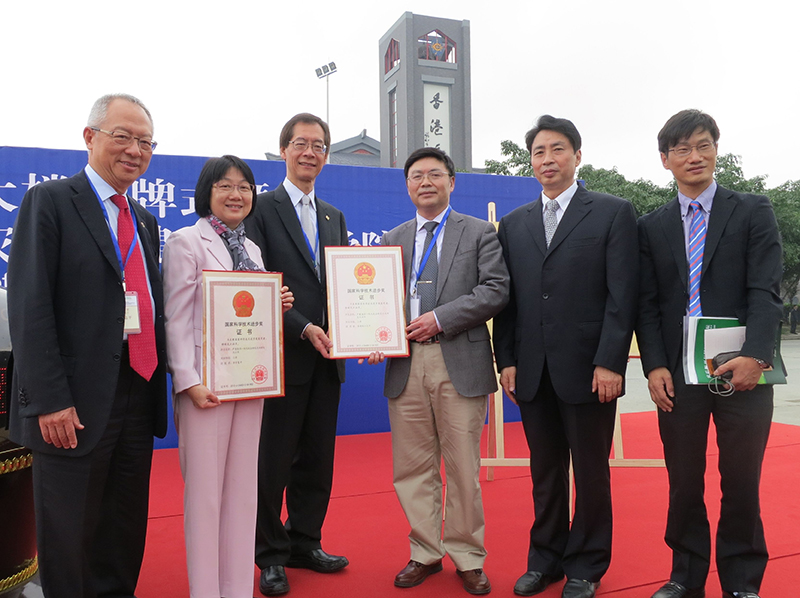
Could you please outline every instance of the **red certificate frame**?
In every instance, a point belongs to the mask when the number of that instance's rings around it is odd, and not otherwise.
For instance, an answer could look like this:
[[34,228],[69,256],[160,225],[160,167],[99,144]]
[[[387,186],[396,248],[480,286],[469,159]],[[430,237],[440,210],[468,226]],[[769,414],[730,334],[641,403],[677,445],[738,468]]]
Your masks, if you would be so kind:
[[350,246],[346,247],[325,247],[329,325],[328,335],[333,343],[331,350],[331,358],[362,358],[379,351],[388,357],[408,357],[409,347],[405,332],[406,323],[405,294],[402,248],[398,246]]
[[203,383],[222,401],[227,401],[284,396],[283,325],[281,297],[282,273],[213,271],[204,271],[202,284],[204,308],[203,327]]

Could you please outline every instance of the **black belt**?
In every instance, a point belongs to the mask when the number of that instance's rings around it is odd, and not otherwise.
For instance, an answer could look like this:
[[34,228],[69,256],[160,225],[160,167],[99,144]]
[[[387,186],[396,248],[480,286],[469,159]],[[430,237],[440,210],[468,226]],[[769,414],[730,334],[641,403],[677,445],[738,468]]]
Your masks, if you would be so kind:
[[416,340],[415,342],[419,344],[426,345],[430,344],[439,343],[440,341],[440,334],[437,334],[426,340],[422,341]]

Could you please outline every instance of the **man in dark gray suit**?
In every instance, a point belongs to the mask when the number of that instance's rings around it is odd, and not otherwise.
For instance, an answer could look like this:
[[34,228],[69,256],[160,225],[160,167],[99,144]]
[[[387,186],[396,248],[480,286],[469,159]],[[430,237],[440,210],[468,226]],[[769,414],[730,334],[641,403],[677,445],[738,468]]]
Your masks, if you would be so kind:
[[[410,525],[411,561],[393,580],[397,587],[413,587],[423,582],[428,575],[442,570],[442,559],[447,553],[455,564],[465,590],[472,594],[486,594],[492,589],[483,568],[486,552],[484,545],[484,518],[479,480],[481,431],[485,420],[487,395],[497,390],[489,332],[486,324],[508,301],[509,280],[494,227],[490,223],[453,211],[448,202],[455,185],[455,169],[451,158],[440,149],[427,147],[412,152],[404,166],[409,195],[417,210],[417,216],[383,235],[382,245],[399,245],[403,247],[408,325],[406,330],[410,345],[411,357],[387,360],[384,393],[388,397],[393,449],[394,486]],[[442,533],[442,481],[439,468],[443,456],[447,475],[447,515]],[[370,364],[384,360],[382,354],[372,354]]]
[[[515,594],[527,596],[542,592],[549,584],[568,576],[562,598],[592,598],[611,561],[612,519],[609,463],[617,398],[624,393],[623,383],[636,312],[638,273],[636,224],[632,204],[622,198],[588,191],[574,180],[581,157],[581,138],[572,121],[544,115],[525,137],[535,176],[544,189],[541,197],[501,218],[499,236],[511,277],[511,297],[507,308],[495,318],[495,355],[504,391],[519,404],[531,458],[535,518],[530,535],[527,572],[516,582]],[[570,526],[568,479],[570,454],[574,465],[576,497],[574,517]]]

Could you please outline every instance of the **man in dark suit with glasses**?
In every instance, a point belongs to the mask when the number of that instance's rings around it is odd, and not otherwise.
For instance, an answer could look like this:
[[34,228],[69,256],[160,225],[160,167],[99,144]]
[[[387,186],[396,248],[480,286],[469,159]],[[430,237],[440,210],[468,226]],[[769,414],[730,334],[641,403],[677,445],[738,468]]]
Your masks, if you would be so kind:
[[[290,591],[284,567],[301,567],[324,573],[336,572],[349,564],[347,558],[328,554],[321,548],[321,530],[327,511],[332,485],[334,449],[341,383],[345,380],[345,361],[329,359],[330,340],[327,334],[327,298],[324,247],[348,245],[345,221],[343,213],[316,195],[314,184],[326,161],[330,146],[330,133],[327,123],[314,115],[303,113],[295,116],[284,125],[280,137],[280,153],[286,164],[286,179],[275,190],[259,195],[254,215],[246,221],[247,234],[260,248],[267,271],[282,271],[285,284],[294,292],[294,308],[284,315],[284,359],[286,396],[265,401],[259,459],[259,498],[255,562],[261,570],[260,589],[266,595],[280,595]],[[284,524],[280,518],[285,489],[288,516]]]

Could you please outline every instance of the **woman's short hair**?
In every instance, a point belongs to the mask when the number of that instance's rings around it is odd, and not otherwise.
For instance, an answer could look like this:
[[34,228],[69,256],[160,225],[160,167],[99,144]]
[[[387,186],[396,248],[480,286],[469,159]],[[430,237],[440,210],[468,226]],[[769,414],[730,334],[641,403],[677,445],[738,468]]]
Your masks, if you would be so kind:
[[243,174],[246,181],[254,188],[251,208],[246,218],[254,213],[256,205],[255,180],[251,168],[241,159],[232,155],[224,155],[218,158],[210,158],[204,165],[199,176],[195,189],[195,210],[198,216],[205,217],[212,213],[210,204],[213,185],[222,180],[231,168],[236,168]]

